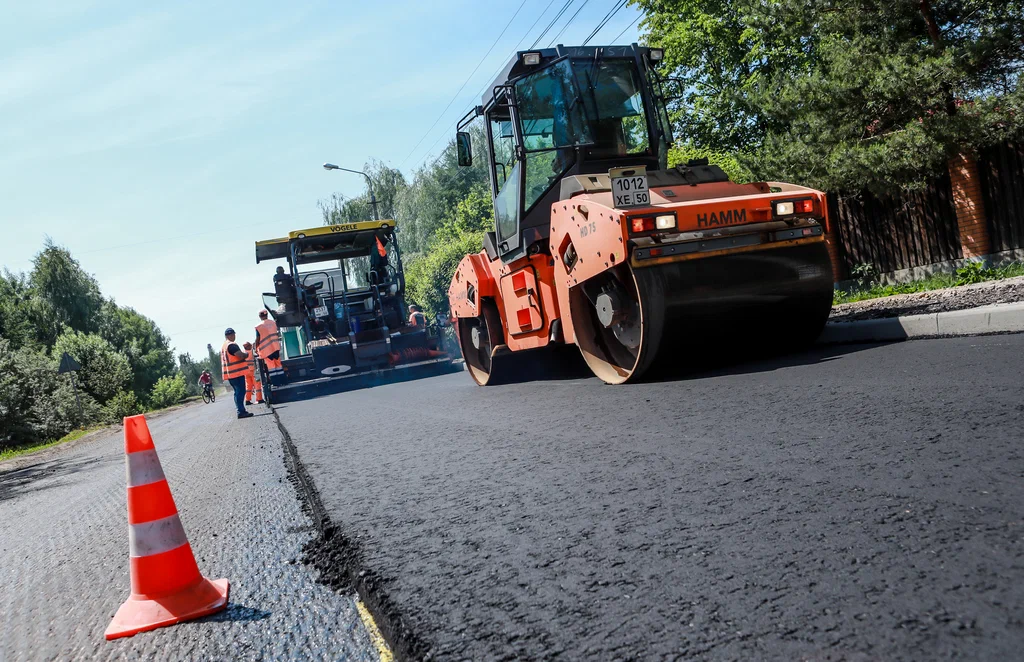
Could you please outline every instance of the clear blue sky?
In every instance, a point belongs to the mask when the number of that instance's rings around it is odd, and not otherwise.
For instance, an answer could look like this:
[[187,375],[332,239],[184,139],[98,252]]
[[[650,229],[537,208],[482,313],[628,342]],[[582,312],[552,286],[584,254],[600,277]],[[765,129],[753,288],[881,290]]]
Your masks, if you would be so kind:
[[[50,3],[0,0],[0,261],[11,271],[26,271],[47,235],[71,250],[108,296],[154,319],[179,351],[203,356],[207,342],[220,346],[223,328],[252,329],[261,304],[260,292],[270,290],[274,264],[254,265],[253,242],[321,223],[316,201],[336,192],[351,196],[363,191],[362,177],[321,170],[325,160],[358,170],[370,157],[402,169],[410,179],[416,166],[437,153],[453,133],[452,124],[472,105],[519,43],[526,49],[566,1],[527,0],[503,36],[431,132],[434,123],[520,6],[518,2],[441,1],[339,2],[153,3],[62,0]],[[580,43],[615,4],[614,0],[575,0],[542,43],[542,47],[582,7],[558,43]],[[591,43],[608,43],[625,29],[618,43],[637,41],[637,9],[624,7]]]

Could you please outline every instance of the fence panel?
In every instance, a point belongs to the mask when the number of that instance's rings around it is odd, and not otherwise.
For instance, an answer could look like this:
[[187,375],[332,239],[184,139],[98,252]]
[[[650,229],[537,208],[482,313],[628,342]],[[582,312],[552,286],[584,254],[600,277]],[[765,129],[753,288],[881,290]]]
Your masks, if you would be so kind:
[[985,149],[979,155],[978,164],[992,250],[998,252],[1024,248],[1024,142],[1010,142]]
[[830,217],[836,226],[841,245],[840,252],[850,273],[855,266],[863,263],[872,264],[880,274],[940,262],[962,258],[962,251],[952,196],[949,174],[937,178],[924,190],[905,193],[878,196],[866,191],[854,196],[829,194]]

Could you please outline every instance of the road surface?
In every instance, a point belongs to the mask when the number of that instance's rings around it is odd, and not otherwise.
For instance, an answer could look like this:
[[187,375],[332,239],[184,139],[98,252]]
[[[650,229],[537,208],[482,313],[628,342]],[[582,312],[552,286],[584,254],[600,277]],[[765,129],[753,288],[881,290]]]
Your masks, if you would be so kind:
[[694,374],[684,379],[617,387],[584,378],[479,388],[464,373],[280,405],[278,411],[338,533],[324,545],[335,571],[355,579],[400,654],[444,660],[777,659],[791,660],[1017,659],[1024,644],[1024,335],[920,341],[880,346],[835,347]]
[[318,583],[311,568],[301,563],[303,545],[313,537],[311,520],[302,512],[295,489],[287,478],[280,434],[270,410],[259,406],[253,411],[263,415],[238,422],[227,396],[211,405],[194,405],[151,419],[150,427],[158,453],[199,566],[206,576],[231,580],[229,609],[201,620],[109,642],[104,639],[104,630],[129,591],[124,438],[119,431],[0,464],[0,660],[238,660],[379,659],[357,614],[353,598],[340,595]]

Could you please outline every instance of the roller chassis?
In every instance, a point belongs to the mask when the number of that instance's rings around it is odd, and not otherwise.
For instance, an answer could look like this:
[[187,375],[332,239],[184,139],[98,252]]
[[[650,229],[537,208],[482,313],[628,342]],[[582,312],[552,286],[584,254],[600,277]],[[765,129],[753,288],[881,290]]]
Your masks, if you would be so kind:
[[[592,371],[607,383],[621,383],[642,377],[658,356],[665,333],[699,342],[730,332],[713,318],[756,325],[763,341],[794,345],[814,339],[827,320],[832,298],[831,268],[824,242],[824,220],[820,215],[784,221],[770,218],[771,203],[796,197],[815,199],[816,210],[826,209],[822,192],[785,183],[729,184],[728,196],[723,186],[709,186],[718,197],[671,203],[685,179],[670,185],[671,177],[656,178],[651,208],[614,209],[602,178],[587,177],[590,187],[551,205],[549,239],[531,247],[527,256],[508,263],[489,258],[485,250],[462,259],[448,291],[454,323],[470,372],[479,384],[493,383],[470,336],[484,327],[490,331],[489,360],[495,363],[506,354],[561,344],[577,344]],[[631,217],[675,212],[678,226],[673,232],[636,237],[628,231]],[[703,219],[731,215],[754,221],[708,229]],[[686,319],[703,324],[703,330],[674,328]],[[802,317],[795,327],[779,316],[785,311]],[[627,352],[610,343],[609,333]],[[728,274],[732,266],[743,273]]]

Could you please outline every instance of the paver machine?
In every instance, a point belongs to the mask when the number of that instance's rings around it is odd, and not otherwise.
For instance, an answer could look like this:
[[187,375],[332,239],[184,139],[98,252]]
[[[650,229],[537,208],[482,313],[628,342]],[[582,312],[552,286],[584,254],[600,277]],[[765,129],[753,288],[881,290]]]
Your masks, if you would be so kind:
[[288,266],[274,277],[274,292],[263,293],[264,305],[277,324],[282,338],[282,373],[273,378],[263,373],[264,384],[270,384],[269,397],[278,402],[302,396],[366,386],[381,381],[415,378],[451,371],[452,358],[444,349],[442,328],[423,319],[411,326],[404,303],[405,282],[395,220],[378,220],[347,224],[338,224],[293,231],[286,237],[255,242],[256,261],[285,260]]
[[612,385],[637,380],[656,365],[757,347],[794,347],[814,341],[831,311],[833,285],[830,261],[825,245],[826,199],[820,191],[780,182],[733,183],[721,169],[702,160],[667,168],[667,153],[672,140],[661,81],[655,72],[664,52],[635,44],[628,46],[559,47],[517,53],[479,105],[460,121],[455,138],[460,165],[472,165],[473,153],[468,124],[483,116],[495,218],[494,232],[486,233],[482,252],[461,259],[448,291],[453,321],[470,376],[481,386],[501,381],[515,353],[574,342],[595,375]]

